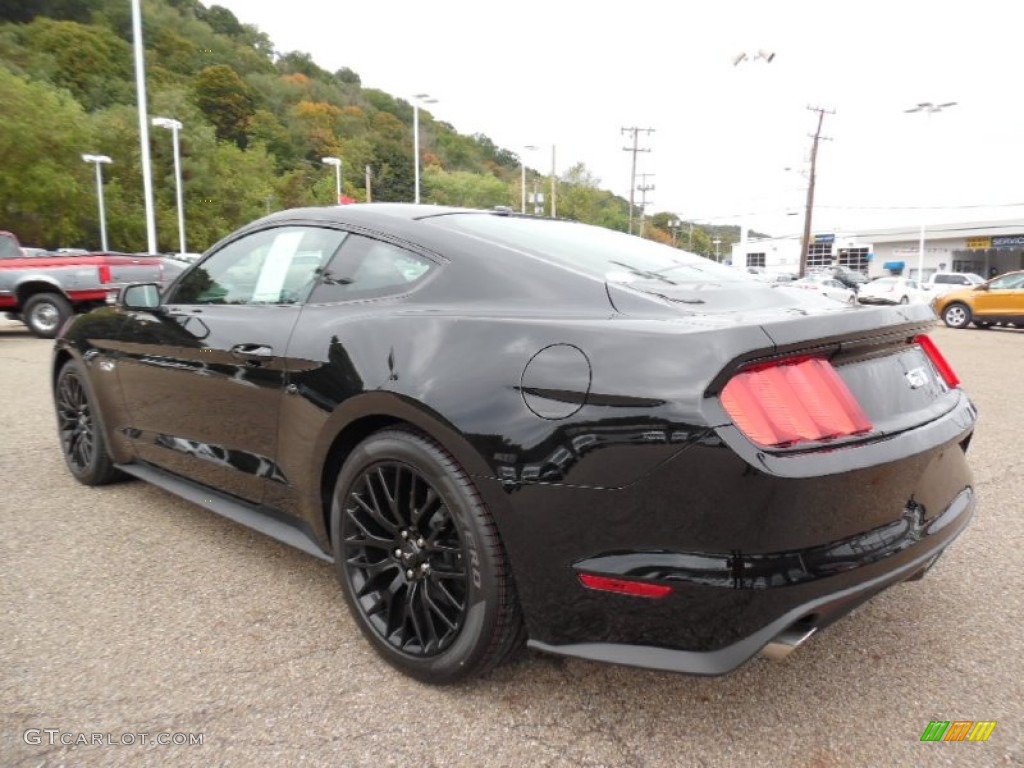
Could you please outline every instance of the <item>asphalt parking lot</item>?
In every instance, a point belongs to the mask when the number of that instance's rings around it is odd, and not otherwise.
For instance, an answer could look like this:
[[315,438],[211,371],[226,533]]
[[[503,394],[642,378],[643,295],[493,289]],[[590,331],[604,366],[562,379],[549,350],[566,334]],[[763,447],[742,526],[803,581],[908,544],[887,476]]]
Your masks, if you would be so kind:
[[[980,409],[980,422],[970,453],[981,501],[973,524],[923,581],[896,586],[821,634],[780,663],[758,659],[726,678],[704,679],[555,658],[528,652],[482,681],[438,690],[409,680],[377,659],[348,616],[330,566],[138,481],[88,490],[66,473],[58,448],[47,380],[51,343],[33,338],[23,327],[0,319],[0,675],[0,766],[82,765],[367,766],[796,766],[808,768],[843,766],[1024,765],[1024,598],[1020,554],[1024,533],[1024,331],[935,329],[934,336]],[[920,743],[930,720],[996,720],[987,743]],[[77,734],[134,735],[135,744],[60,745],[60,734]],[[202,735],[203,744],[151,744],[160,733]],[[58,730],[53,746],[45,729]]]

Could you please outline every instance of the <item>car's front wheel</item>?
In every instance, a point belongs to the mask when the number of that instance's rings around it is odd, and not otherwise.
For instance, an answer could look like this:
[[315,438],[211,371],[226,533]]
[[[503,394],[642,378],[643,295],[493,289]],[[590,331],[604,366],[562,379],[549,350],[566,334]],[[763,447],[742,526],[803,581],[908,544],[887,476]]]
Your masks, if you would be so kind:
[[908,304],[909,300],[908,296],[902,296],[899,301],[899,304],[904,305]]
[[59,372],[54,393],[60,443],[65,461],[73,476],[81,483],[91,486],[107,484],[121,477],[121,472],[115,468],[107,449],[104,437],[97,418],[96,407],[79,364],[73,361],[67,361]]
[[377,652],[393,666],[426,683],[444,684],[486,672],[506,658],[522,641],[522,621],[507,557],[494,522],[467,474],[447,451],[431,439],[408,430],[390,429],[371,435],[352,451],[336,480],[331,509],[331,531],[337,575],[354,618]]
[[50,339],[55,338],[65,320],[73,314],[73,309],[70,303],[61,295],[54,293],[40,293],[32,296],[26,301],[22,316],[23,321],[37,337]]
[[964,328],[969,325],[972,319],[972,314],[970,308],[966,305],[960,302],[956,302],[951,304],[942,311],[942,318],[946,325],[952,328]]

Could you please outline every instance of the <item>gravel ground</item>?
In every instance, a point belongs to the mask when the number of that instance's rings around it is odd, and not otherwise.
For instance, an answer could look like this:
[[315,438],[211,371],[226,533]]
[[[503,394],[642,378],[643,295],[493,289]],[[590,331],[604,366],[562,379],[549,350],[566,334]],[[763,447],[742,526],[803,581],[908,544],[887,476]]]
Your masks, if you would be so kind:
[[[757,659],[726,678],[704,679],[560,659],[527,652],[483,681],[438,690],[413,682],[377,660],[348,616],[330,567],[138,481],[92,490],[73,482],[59,455],[46,379],[52,343],[33,338],[19,325],[0,320],[0,479],[0,765],[407,766],[845,766],[1024,765],[1024,642],[1019,550],[1024,529],[1023,402],[1024,331],[935,331],[934,335],[980,408],[981,420],[970,452],[981,500],[974,523],[923,581],[895,587],[827,630],[780,663]],[[26,729],[107,735],[175,733],[203,734],[203,745],[104,744],[94,745],[26,744]],[[919,743],[919,737],[930,720],[998,720],[988,743]]]

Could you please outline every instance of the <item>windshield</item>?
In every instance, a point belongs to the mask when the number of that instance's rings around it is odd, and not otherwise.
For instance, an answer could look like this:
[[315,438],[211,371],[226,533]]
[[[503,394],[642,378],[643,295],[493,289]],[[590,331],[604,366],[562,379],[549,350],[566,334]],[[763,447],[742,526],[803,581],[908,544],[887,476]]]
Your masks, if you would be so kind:
[[706,258],[652,241],[599,227],[563,221],[483,214],[455,214],[436,217],[431,221],[495,243],[526,252],[610,282],[654,281],[668,285],[712,282],[757,282],[751,276]]

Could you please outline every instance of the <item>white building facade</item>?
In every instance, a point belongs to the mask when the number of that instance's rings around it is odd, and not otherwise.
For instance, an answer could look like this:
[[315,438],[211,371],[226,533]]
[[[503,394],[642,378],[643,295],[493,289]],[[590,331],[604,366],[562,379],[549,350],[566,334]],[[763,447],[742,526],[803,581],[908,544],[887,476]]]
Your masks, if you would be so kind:
[[[923,258],[921,254],[920,226],[912,226],[888,229],[866,230],[856,233],[816,233],[808,248],[808,270],[839,265],[863,272],[871,278],[894,274],[926,279],[936,271],[971,272],[986,278],[1007,272],[1024,269],[1024,219],[933,225],[925,228]],[[798,273],[801,244],[800,236],[751,240],[733,245],[732,265],[740,269],[751,267],[771,272]],[[924,267],[919,275],[919,259]]]

